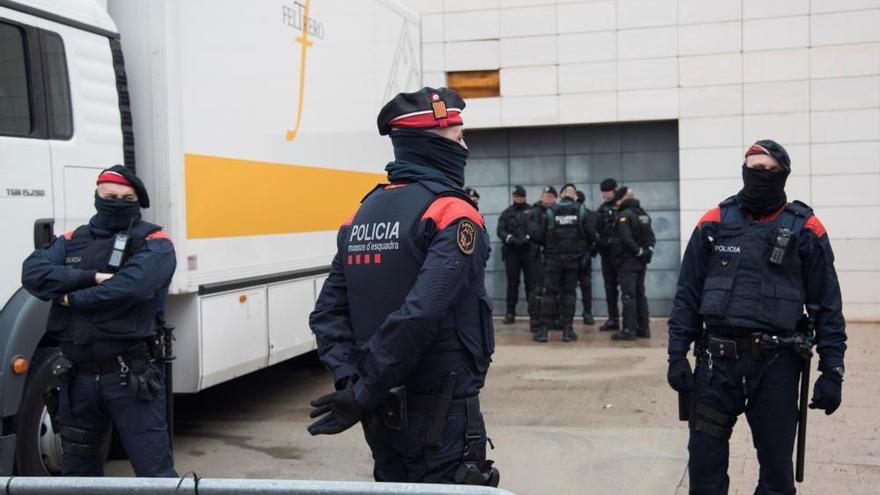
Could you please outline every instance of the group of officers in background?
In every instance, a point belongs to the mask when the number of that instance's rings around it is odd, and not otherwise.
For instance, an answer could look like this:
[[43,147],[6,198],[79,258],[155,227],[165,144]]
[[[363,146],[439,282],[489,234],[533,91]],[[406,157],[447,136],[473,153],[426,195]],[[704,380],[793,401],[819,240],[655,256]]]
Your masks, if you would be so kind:
[[[559,192],[551,185],[544,187],[539,201],[529,205],[524,187],[517,185],[512,192],[512,204],[501,213],[496,232],[503,244],[502,251],[507,280],[505,324],[515,323],[521,273],[524,281],[533,341],[547,342],[549,329],[563,329],[562,340],[570,343],[578,338],[573,328],[577,285],[581,290],[583,324],[594,325],[595,319],[592,313],[592,258],[600,255],[609,317],[600,327],[600,331],[616,331],[613,340],[632,340],[650,337],[649,316],[644,282],[646,269],[652,258],[655,242],[650,216],[643,210],[632,189],[619,186],[613,178],[607,178],[600,185],[603,202],[594,212],[585,205],[585,195],[572,184],[565,184]],[[622,304],[622,323],[618,306],[619,292]],[[477,193],[471,189],[472,198]]]

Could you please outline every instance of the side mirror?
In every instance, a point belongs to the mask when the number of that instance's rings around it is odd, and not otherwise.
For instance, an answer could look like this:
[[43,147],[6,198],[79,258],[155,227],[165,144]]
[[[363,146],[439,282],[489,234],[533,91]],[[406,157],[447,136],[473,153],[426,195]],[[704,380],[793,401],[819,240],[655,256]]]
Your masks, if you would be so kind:
[[54,234],[54,218],[37,219],[34,224],[34,249],[42,249],[49,246],[54,241],[56,237]]

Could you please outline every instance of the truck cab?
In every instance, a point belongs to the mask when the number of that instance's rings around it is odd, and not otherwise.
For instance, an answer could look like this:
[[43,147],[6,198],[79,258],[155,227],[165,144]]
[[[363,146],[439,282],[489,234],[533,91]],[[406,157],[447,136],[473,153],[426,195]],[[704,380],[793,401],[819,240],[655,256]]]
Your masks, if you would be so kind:
[[[0,2],[0,222],[5,228],[0,266],[0,350],[4,367],[0,371],[0,414],[3,420],[0,435],[0,472],[10,474],[14,464],[20,474],[46,474],[58,471],[61,454],[48,415],[44,412],[42,392],[53,385],[50,368],[58,350],[42,339],[48,303],[35,299],[20,288],[21,261],[34,249],[50,244],[54,237],[87,222],[93,211],[89,198],[93,193],[96,173],[116,163],[134,167],[133,138],[121,47],[114,23],[104,8],[90,0]],[[19,366],[14,370],[11,364],[18,358]]]

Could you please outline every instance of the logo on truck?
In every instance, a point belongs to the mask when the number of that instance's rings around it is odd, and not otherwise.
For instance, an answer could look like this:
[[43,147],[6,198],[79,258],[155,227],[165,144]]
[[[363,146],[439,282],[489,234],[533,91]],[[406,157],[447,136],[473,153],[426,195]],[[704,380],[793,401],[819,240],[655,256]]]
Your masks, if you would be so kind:
[[294,128],[286,131],[285,138],[288,142],[294,140],[300,128],[302,115],[304,94],[306,68],[307,50],[314,45],[309,36],[320,40],[324,38],[324,25],[310,16],[310,6],[311,0],[305,0],[304,4],[295,1],[291,4],[282,6],[282,22],[300,32],[294,41],[300,46],[300,71],[298,97],[296,113],[296,120]]

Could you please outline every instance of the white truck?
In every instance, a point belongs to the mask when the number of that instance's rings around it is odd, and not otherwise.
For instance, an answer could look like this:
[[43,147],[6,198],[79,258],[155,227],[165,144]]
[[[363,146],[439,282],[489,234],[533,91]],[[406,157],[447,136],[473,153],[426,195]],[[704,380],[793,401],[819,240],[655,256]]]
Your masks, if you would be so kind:
[[164,226],[174,241],[179,263],[170,289],[166,319],[175,326],[174,392],[192,393],[315,349],[307,321],[335,248],[335,231],[373,184],[384,181],[383,167],[391,157],[390,145],[376,131],[377,110],[396,92],[416,90],[421,84],[420,19],[392,0],[0,0],[0,220],[4,237],[0,259],[0,474],[50,475],[58,470],[60,447],[44,403],[44,392],[55,385],[50,368],[59,351],[43,334],[48,306],[20,289],[21,262],[31,250],[86,222],[93,213],[93,193],[97,172],[119,162],[133,168],[145,181],[153,203],[144,218]]

